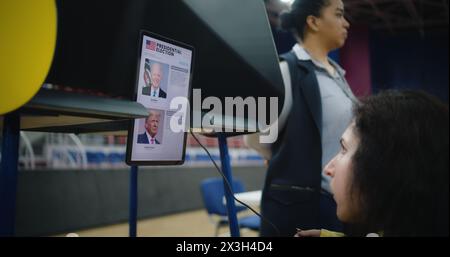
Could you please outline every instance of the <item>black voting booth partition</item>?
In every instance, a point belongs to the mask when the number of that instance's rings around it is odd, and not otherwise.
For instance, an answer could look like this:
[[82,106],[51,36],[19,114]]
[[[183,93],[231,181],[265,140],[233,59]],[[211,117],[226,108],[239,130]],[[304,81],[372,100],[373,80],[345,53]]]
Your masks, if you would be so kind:
[[[226,97],[279,97],[279,104],[283,103],[284,91],[275,48],[263,1],[257,0],[216,0],[112,1],[68,1],[58,0],[57,4],[58,20],[57,42],[53,62],[45,83],[78,89],[82,93],[76,93],[42,88],[31,101],[18,110],[3,117],[2,167],[0,179],[11,186],[0,192],[1,198],[10,200],[0,203],[0,235],[14,235],[15,199],[15,189],[17,181],[17,155],[18,136],[19,130],[72,133],[82,133],[127,130],[130,120],[148,116],[148,111],[141,105],[132,101],[135,84],[140,30],[144,29],[194,46],[196,51],[192,89],[201,89],[202,99],[214,95],[222,100]],[[136,236],[137,184],[137,167],[132,167],[130,175],[130,236]],[[223,171],[232,182],[230,163],[225,139],[235,133],[216,133],[219,139]],[[240,236],[231,192],[226,190],[227,205],[229,212],[231,236]],[[249,117],[238,117],[234,127],[245,128]],[[92,96],[91,92],[100,93],[105,96]]]

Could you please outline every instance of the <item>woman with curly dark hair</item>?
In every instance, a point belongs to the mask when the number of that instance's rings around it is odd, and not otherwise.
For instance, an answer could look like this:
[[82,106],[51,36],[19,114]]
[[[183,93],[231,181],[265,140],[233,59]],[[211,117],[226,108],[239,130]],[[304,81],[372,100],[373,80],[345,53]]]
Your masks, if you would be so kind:
[[[448,107],[429,95],[415,91],[406,91],[400,92],[388,91],[368,98],[354,107],[354,119],[341,138],[341,151],[329,162],[324,171],[332,177],[331,186],[337,205],[337,216],[343,222],[362,225],[369,231],[386,236],[448,236],[449,180],[449,118]],[[329,235],[329,231],[300,231],[296,236]]]

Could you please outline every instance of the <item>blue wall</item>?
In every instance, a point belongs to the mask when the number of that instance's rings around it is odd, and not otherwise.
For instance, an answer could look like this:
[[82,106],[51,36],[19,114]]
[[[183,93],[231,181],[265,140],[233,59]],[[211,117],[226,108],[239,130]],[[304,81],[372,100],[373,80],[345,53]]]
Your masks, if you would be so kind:
[[417,30],[394,35],[389,35],[385,33],[377,32],[372,32],[370,36],[371,61],[372,71],[372,87],[374,93],[383,89],[420,89],[428,92],[438,97],[442,100],[448,103],[449,72],[448,32],[448,28],[440,31],[426,31],[422,37]]

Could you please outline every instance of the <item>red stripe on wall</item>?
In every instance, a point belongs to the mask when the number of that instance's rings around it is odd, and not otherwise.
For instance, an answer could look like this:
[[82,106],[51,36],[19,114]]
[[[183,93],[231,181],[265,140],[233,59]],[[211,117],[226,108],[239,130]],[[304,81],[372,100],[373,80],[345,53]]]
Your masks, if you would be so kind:
[[350,27],[349,36],[344,47],[340,51],[340,63],[346,71],[346,78],[355,95],[358,97],[366,96],[371,93],[371,70],[370,59],[369,36],[369,31],[367,27]]

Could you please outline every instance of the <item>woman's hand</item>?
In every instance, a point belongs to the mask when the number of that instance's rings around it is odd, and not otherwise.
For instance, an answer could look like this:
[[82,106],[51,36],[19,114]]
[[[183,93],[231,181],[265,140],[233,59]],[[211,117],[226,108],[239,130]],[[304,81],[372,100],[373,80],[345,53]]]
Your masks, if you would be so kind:
[[293,236],[296,237],[320,237],[321,232],[322,231],[317,229],[307,230],[302,230],[297,228],[297,233]]

